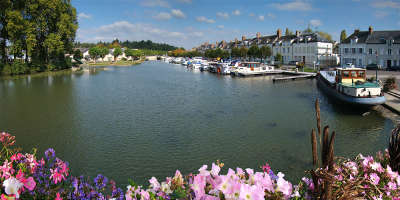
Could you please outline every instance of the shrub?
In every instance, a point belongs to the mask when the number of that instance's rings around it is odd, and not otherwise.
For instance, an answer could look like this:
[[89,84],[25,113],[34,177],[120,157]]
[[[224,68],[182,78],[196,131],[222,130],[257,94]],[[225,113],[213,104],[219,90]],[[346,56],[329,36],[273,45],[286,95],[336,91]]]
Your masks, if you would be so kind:
[[57,68],[55,65],[51,64],[47,64],[46,67],[48,71],[55,71]]
[[397,88],[396,79],[395,77],[390,77],[386,79],[383,86],[383,91],[386,92]]
[[7,75],[15,75],[26,74],[30,72],[29,68],[27,64],[21,61],[17,60],[10,65],[5,65],[2,71],[2,74]]
[[122,61],[127,61],[127,58],[122,58]]

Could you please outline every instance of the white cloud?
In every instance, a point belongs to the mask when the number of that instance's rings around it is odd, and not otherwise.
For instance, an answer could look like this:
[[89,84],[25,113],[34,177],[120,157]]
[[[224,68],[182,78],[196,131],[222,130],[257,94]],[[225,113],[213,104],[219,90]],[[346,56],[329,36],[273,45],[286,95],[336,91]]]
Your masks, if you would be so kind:
[[198,17],[195,19],[199,22],[211,23],[215,23],[215,20],[211,19],[207,19],[206,17],[202,16]]
[[389,13],[384,11],[379,10],[375,12],[374,15],[376,18],[380,19],[384,18],[389,15]]
[[179,2],[184,3],[190,3],[188,4],[192,3],[192,0],[178,0]]
[[123,40],[145,40],[149,39],[158,42],[174,43],[178,43],[182,40],[187,39],[186,35],[184,33],[173,31],[163,30],[148,24],[141,24],[139,23],[135,24],[125,21],[118,21],[111,24],[107,25],[100,26],[99,28],[89,29],[78,29],[77,37],[79,41],[86,42],[96,42],[99,40],[110,41],[116,38]]
[[241,15],[241,11],[237,9],[233,11],[232,14],[236,16],[237,16]]
[[275,19],[277,17],[272,13],[267,13],[267,17],[272,18],[270,19]]
[[307,2],[305,2],[301,0],[296,0],[291,2],[285,3],[276,3],[270,4],[274,7],[279,10],[296,11],[309,11],[313,9],[311,4]]
[[370,5],[375,8],[395,8],[400,9],[400,2],[396,1],[386,0],[374,0]]
[[317,27],[322,25],[322,22],[320,20],[316,19],[312,19],[311,21],[310,19],[310,25],[314,27]]
[[177,18],[186,18],[186,15],[179,9],[172,9],[171,13],[172,15],[173,16]]
[[162,20],[167,20],[171,19],[171,14],[166,12],[162,12],[160,13],[152,18],[155,18],[153,19]]
[[203,37],[204,35],[204,33],[202,32],[193,32],[188,35],[190,35],[196,37]]
[[151,7],[168,7],[166,8],[170,7],[169,3],[167,1],[163,0],[142,0],[141,4],[142,6]]
[[263,15],[259,15],[258,18],[259,19],[257,20],[264,21],[265,17]]
[[222,18],[227,19],[229,18],[229,14],[226,12],[217,12],[216,14],[217,16]]
[[83,13],[79,13],[78,15],[78,19],[90,19],[93,17],[91,15]]
[[224,25],[218,25],[217,28],[222,29],[224,29]]

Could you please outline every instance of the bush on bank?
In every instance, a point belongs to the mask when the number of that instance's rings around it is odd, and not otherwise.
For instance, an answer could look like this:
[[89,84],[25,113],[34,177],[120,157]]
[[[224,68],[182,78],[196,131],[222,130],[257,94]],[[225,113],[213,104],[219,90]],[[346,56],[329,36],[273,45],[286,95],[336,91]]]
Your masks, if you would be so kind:
[[[225,175],[220,172],[224,164],[219,162],[213,163],[211,167],[204,165],[195,173],[184,176],[177,170],[173,177],[168,177],[160,183],[155,177],[150,178],[148,187],[139,186],[132,182],[125,191],[116,187],[116,183],[103,176],[99,175],[92,180],[84,176],[76,177],[70,175],[68,163],[56,157],[54,149],[48,149],[43,158],[38,158],[34,149],[31,153],[25,153],[15,146],[15,136],[3,132],[0,136],[1,147],[0,156],[0,170],[1,200],[22,199],[53,199],[57,200],[66,199],[138,199],[149,200],[158,199],[162,200],[173,199],[192,199],[205,200],[228,199],[254,200],[271,199],[311,199],[317,187],[313,183],[323,184],[322,180],[313,181],[309,178],[305,177],[296,185],[285,180],[285,176],[282,172],[274,173],[266,163],[259,172],[249,169],[229,169]],[[378,153],[375,157],[359,155],[354,159],[339,159],[334,165],[334,174],[330,174],[333,183],[333,195],[335,199],[389,199],[400,200],[400,175],[389,167],[389,154],[386,150],[384,154]],[[325,174],[325,169],[318,169],[320,173]]]

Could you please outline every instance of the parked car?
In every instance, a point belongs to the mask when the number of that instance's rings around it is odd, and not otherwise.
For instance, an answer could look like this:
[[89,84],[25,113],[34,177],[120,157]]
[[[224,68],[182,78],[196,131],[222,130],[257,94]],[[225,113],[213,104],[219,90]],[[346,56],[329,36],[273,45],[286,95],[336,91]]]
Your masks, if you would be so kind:
[[400,66],[392,66],[386,69],[388,71],[400,71]]
[[345,68],[354,68],[354,64],[350,63],[346,63],[344,67]]
[[377,64],[368,64],[366,67],[367,70],[375,70],[382,69],[382,66]]

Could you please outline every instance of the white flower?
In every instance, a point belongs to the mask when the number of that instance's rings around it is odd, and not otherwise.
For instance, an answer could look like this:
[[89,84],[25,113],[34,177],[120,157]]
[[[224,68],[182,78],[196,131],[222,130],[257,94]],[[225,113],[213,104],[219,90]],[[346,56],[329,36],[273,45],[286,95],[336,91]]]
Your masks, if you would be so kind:
[[6,180],[3,183],[4,188],[5,186],[5,191],[7,195],[14,195],[15,193],[15,196],[18,200],[19,196],[18,190],[22,187],[23,187],[23,183],[20,182],[20,181],[13,177],[10,177],[10,178]]
[[170,185],[165,182],[162,182],[161,185],[161,190],[167,194],[171,194],[172,192],[171,188],[170,190]]

